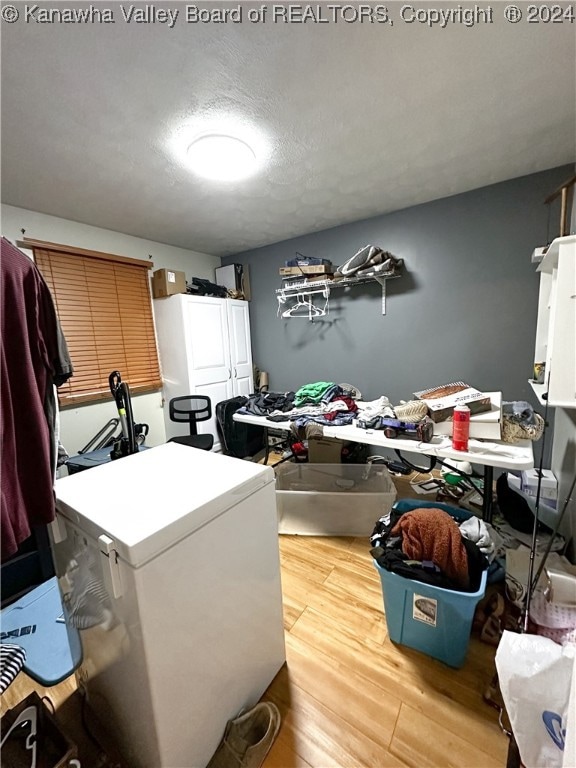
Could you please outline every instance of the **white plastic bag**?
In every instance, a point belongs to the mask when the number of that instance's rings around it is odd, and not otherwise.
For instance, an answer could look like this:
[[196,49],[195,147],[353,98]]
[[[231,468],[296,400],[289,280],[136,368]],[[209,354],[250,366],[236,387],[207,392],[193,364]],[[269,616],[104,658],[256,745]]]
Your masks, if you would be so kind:
[[570,695],[573,684],[573,670],[576,647],[572,645],[561,646],[547,638],[528,634],[520,634],[504,631],[496,653],[496,663],[501,691],[523,764],[528,768],[573,768],[576,763],[576,755],[565,754]]

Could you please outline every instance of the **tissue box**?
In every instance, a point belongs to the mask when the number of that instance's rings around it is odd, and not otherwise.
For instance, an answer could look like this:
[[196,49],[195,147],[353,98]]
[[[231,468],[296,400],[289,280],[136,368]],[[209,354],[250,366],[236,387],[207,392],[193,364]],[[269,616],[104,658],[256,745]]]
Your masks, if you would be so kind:
[[[549,470],[542,470],[540,493],[541,500],[548,506],[556,508],[557,502],[557,481],[553,473]],[[536,497],[540,470],[535,468],[530,470],[523,471],[521,477],[521,490],[526,494],[530,496]]]

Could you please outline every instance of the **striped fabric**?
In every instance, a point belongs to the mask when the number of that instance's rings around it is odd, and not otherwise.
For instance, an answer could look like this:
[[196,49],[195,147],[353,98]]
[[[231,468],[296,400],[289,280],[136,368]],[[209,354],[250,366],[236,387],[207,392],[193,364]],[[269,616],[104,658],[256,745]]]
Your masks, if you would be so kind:
[[102,580],[99,564],[92,550],[86,548],[77,553],[75,559],[71,560],[66,571],[71,590],[67,598],[70,625],[78,629],[85,629],[110,622],[112,616],[110,599]]
[[3,693],[13,681],[22,668],[26,657],[26,653],[25,649],[19,646],[11,644],[6,644],[2,643],[0,646],[0,693]]

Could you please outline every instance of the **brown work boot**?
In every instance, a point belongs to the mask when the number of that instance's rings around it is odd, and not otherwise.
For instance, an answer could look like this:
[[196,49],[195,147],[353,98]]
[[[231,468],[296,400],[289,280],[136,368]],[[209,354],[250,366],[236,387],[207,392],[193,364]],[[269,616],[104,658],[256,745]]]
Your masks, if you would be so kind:
[[229,721],[226,726],[224,735],[215,753],[206,768],[260,768],[264,760],[275,740],[280,728],[281,722],[280,712],[274,704],[269,702],[260,702],[250,710]]

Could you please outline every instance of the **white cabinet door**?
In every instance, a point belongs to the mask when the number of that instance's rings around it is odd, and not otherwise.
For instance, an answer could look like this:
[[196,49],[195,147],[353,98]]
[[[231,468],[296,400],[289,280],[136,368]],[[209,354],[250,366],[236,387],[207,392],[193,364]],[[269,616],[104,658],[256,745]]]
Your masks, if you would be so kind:
[[198,394],[210,397],[213,411],[212,419],[198,424],[198,433],[211,433],[215,439],[214,450],[220,450],[220,442],[218,436],[214,411],[217,403],[234,395],[233,376],[230,353],[227,308],[225,300],[209,297],[187,297],[184,313],[184,319],[186,339],[186,355],[188,368],[189,394]]
[[249,314],[249,304],[245,301],[227,300],[229,347],[233,381],[233,395],[247,395],[253,393],[253,374]]
[[227,306],[223,300],[209,297],[191,297],[186,301],[184,318],[186,339],[186,354],[188,369],[188,377],[197,392],[206,384],[231,382],[232,374],[228,336]]

